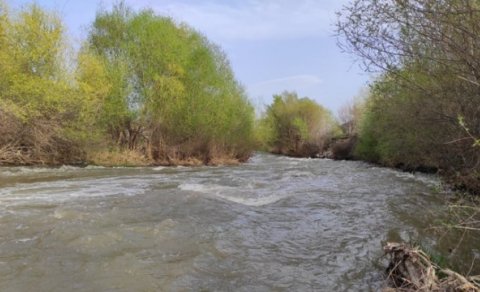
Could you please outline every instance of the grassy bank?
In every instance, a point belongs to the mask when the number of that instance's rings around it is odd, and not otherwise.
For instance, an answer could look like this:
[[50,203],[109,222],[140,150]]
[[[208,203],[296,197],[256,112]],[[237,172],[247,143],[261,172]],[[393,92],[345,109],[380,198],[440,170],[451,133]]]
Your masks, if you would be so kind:
[[129,150],[124,151],[114,151],[96,152],[87,156],[87,164],[92,165],[111,167],[121,166],[122,167],[153,166],[197,166],[208,165],[212,166],[229,165],[237,165],[245,161],[233,158],[230,156],[216,156],[208,160],[202,160],[196,157],[176,158],[171,157],[165,160],[154,160],[145,156],[140,152]]

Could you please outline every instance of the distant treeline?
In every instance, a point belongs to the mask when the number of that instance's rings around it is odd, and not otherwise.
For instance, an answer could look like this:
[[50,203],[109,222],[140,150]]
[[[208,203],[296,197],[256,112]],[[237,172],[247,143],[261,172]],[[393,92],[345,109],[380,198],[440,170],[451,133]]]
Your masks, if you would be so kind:
[[88,37],[76,53],[68,44],[64,26],[60,18],[35,4],[30,5],[20,11],[13,12],[0,0],[0,165],[21,165],[44,164],[50,165],[95,163],[108,165],[169,164],[213,164],[247,160],[253,150],[254,110],[250,104],[242,87],[235,79],[225,54],[202,35],[186,25],[177,23],[171,19],[156,15],[150,10],[135,12],[121,2],[108,11],[100,11],[88,30]]
[[323,157],[328,148],[333,138],[343,134],[336,120],[328,110],[307,97],[299,98],[295,92],[285,92],[278,95],[274,95],[272,104],[267,107],[265,112],[261,118],[257,121],[256,130],[256,139],[259,144],[259,148],[269,152],[297,157]]
[[347,108],[358,141],[353,153],[357,158],[406,169],[438,170],[448,181],[461,188],[480,194],[480,5],[478,1],[463,0],[441,1],[426,1],[420,0],[394,1],[354,0],[341,12],[337,26],[339,36],[344,49],[357,55],[369,71],[376,72],[380,76],[372,85],[367,99]]

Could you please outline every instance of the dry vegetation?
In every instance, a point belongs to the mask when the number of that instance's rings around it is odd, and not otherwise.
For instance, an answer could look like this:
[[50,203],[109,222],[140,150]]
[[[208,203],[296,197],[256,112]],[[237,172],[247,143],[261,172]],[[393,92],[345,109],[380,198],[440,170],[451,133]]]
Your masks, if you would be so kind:
[[449,269],[442,269],[430,260],[429,256],[419,249],[405,244],[392,243],[388,243],[384,248],[385,254],[389,256],[389,265],[387,269],[387,275],[389,288],[382,289],[386,292],[393,291],[405,292],[416,291],[426,291],[447,292],[451,291],[466,292],[476,292],[480,291],[480,276],[473,276],[465,277]]
[[123,166],[127,167],[136,166],[147,166],[152,165],[153,162],[137,151],[129,150],[125,150],[121,151],[109,151],[97,152],[89,153],[87,159],[88,163],[93,165],[108,166]]

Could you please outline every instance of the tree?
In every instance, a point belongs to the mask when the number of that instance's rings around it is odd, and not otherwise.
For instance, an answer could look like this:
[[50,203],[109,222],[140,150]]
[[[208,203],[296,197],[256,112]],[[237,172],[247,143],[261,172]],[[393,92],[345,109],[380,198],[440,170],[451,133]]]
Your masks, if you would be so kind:
[[203,36],[186,25],[179,25],[169,18],[157,16],[150,10],[134,12],[121,2],[113,7],[112,11],[100,11],[91,27],[88,39],[80,50],[75,61],[69,59],[69,47],[65,39],[63,24],[58,16],[42,9],[37,5],[31,5],[17,13],[10,14],[4,2],[0,2],[0,132],[0,164],[38,164],[85,163],[87,157],[111,164],[114,154],[127,151],[141,163],[177,163],[188,160],[198,163],[218,163],[221,159],[243,161],[250,156],[253,145],[253,110],[242,87],[235,79],[225,54]]
[[267,141],[262,143],[267,146],[272,152],[296,156],[316,156],[322,151],[327,140],[338,128],[330,112],[309,98],[299,98],[297,94],[293,92],[285,92],[278,95],[274,95],[274,100],[272,104],[268,106],[264,117],[260,122],[262,137]]
[[76,96],[67,67],[66,50],[67,46],[65,41],[64,30],[61,21],[55,14],[44,11],[38,5],[31,5],[16,14],[9,15],[6,8],[2,5],[0,17],[0,61],[3,75],[0,79],[0,110],[2,117],[0,147],[4,150],[3,163],[19,163],[23,164],[38,163],[75,163],[83,159],[83,153],[77,146],[74,135],[70,136],[70,122],[76,119],[77,113],[72,105],[75,104]]
[[74,127],[78,130],[76,134],[86,147],[103,147],[100,145],[104,135],[110,132],[105,129],[112,129],[112,120],[119,120],[117,117],[122,115],[122,108],[117,106],[108,98],[115,91],[114,84],[112,77],[109,73],[104,60],[86,47],[79,51],[77,58],[77,65],[75,73],[75,83],[77,87],[77,95],[75,107],[78,111],[78,116]]
[[342,128],[344,132],[347,136],[354,136],[358,134],[359,123],[365,109],[365,101],[369,95],[369,91],[363,90],[360,94],[345,104],[339,109],[338,114],[339,121]]
[[[402,80],[403,85],[439,99],[448,91],[448,98],[469,107],[475,100],[480,88],[480,52],[474,48],[480,43],[480,6],[476,1],[466,0],[442,1],[423,1],[417,0],[401,1],[385,0],[365,1],[355,0],[338,15],[337,32],[342,38],[340,44],[342,48],[359,56],[367,69],[371,71],[387,72]],[[465,113],[461,110],[457,112],[449,111],[441,111],[437,113],[456,125],[462,131],[462,127],[458,123],[458,117],[463,116],[467,125],[474,125],[478,112]],[[430,79],[427,85],[421,80]],[[475,136],[480,135],[478,131]]]
[[[475,146],[480,133],[478,117],[480,113],[479,87],[480,53],[475,48],[480,42],[480,10],[477,2],[468,0],[440,1],[431,1],[355,0],[340,13],[337,27],[342,48],[359,56],[367,70],[382,73],[381,77],[375,82],[371,100],[363,127],[364,136],[360,135],[359,153],[367,153],[384,163],[406,165],[413,168],[425,166],[438,168],[459,183],[473,190],[480,189],[478,185],[480,154],[479,148]],[[367,144],[373,147],[368,149]]]
[[88,45],[91,51],[96,53],[105,63],[112,87],[103,106],[104,110],[103,116],[111,134],[119,146],[131,149],[145,149],[147,155],[158,161],[169,161],[194,157],[205,162],[210,161],[214,156],[223,155],[243,160],[249,156],[252,148],[253,110],[247,99],[243,89],[235,80],[225,54],[203,36],[186,25],[177,25],[172,19],[155,15],[151,10],[133,12],[121,2],[109,12],[103,11],[98,14],[90,31]]

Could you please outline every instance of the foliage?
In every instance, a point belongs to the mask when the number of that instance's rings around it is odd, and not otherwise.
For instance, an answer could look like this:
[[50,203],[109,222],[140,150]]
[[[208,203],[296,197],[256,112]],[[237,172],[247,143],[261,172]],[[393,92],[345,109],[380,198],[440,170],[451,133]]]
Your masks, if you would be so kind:
[[247,99],[242,87],[236,82],[226,57],[222,51],[203,36],[186,25],[178,25],[171,19],[158,16],[149,10],[134,12],[120,2],[111,12],[99,12],[89,35],[89,46],[99,57],[103,58],[114,89],[107,97],[104,106],[104,122],[121,148],[127,143],[129,149],[146,148],[149,156],[158,161],[168,161],[179,158],[196,157],[207,162],[217,155],[228,155],[244,160],[249,156],[252,147],[253,109]]
[[253,149],[253,110],[242,87],[235,79],[225,54],[202,35],[185,25],[176,23],[169,18],[157,16],[150,10],[135,12],[120,2],[110,11],[100,11],[91,27],[88,38],[78,53],[76,60],[69,59],[63,24],[58,16],[43,10],[37,5],[31,5],[17,13],[10,14],[5,4],[1,1],[0,6],[0,103],[0,163],[22,164],[41,163],[53,164],[85,162],[87,152],[93,157],[111,157],[97,153],[138,153],[135,159],[144,164],[147,160],[154,163],[175,163],[184,159],[194,158],[202,163],[224,160],[246,160]]
[[71,83],[67,69],[66,48],[63,25],[56,15],[43,11],[38,5],[30,5],[19,13],[12,15],[8,14],[6,6],[2,5],[0,17],[0,67],[3,71],[0,80],[0,111],[3,116],[3,122],[0,127],[3,134],[0,138],[0,148],[10,150],[4,153],[16,153],[13,157],[3,156],[2,163],[75,163],[82,160],[83,153],[78,148],[75,141],[67,135],[71,122],[75,121],[77,117],[75,105],[78,100]]
[[84,147],[99,147],[99,143],[105,133],[104,129],[108,126],[105,118],[115,115],[121,115],[121,111],[110,104],[107,98],[114,89],[112,80],[102,59],[86,48],[82,48],[78,54],[77,59],[77,67],[74,75],[78,99],[76,107],[78,111],[78,115],[76,127],[81,130],[77,132],[77,138],[84,142]]
[[297,94],[293,92],[285,92],[279,95],[275,95],[273,103],[268,107],[264,116],[258,123],[257,135],[265,148],[272,152],[296,156],[315,156],[320,154],[329,138],[333,135],[338,134],[339,129],[330,112],[309,98],[299,98]]
[[453,184],[476,192],[480,192],[480,185],[477,178],[480,171],[480,152],[476,142],[480,136],[479,120],[480,112],[480,102],[478,98],[480,63],[479,51],[472,48],[480,42],[480,12],[477,2],[465,0],[445,1],[364,1],[354,0],[341,12],[337,26],[343,48],[359,56],[368,70],[383,74],[373,85],[366,112],[361,120],[359,143],[356,150],[358,157],[390,165],[413,169],[419,168],[438,169]]

